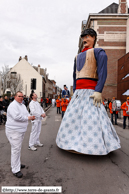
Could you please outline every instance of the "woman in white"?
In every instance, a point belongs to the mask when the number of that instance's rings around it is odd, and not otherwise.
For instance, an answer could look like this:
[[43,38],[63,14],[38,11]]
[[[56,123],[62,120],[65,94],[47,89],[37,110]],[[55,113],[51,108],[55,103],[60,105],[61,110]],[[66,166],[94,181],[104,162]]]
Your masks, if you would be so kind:
[[31,93],[30,97],[32,100],[29,105],[30,113],[35,116],[35,120],[33,121],[32,122],[32,126],[29,142],[29,148],[27,148],[33,151],[35,151],[38,149],[34,146],[37,146],[42,147],[43,145],[42,143],[41,145],[39,138],[41,130],[41,120],[45,117],[46,117],[45,113],[43,109],[40,105],[38,101],[37,100],[37,95],[35,93]]
[[6,131],[5,129],[6,135],[11,145],[11,164],[12,172],[17,178],[21,178],[23,175],[20,170],[20,169],[25,167],[25,165],[22,165],[20,161],[21,151],[22,144],[25,133],[27,129],[28,121],[29,120],[34,120],[35,118],[34,116],[30,116],[24,104],[22,104],[23,98],[23,93],[19,91],[18,91],[15,96],[15,100],[10,104],[7,110],[7,114]]

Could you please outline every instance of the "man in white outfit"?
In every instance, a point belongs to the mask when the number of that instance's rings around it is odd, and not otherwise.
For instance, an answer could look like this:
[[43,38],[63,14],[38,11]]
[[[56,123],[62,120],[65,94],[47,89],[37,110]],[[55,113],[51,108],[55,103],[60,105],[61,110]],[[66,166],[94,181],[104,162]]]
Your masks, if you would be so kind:
[[52,107],[55,107],[55,102],[56,102],[54,98],[52,100]]
[[10,104],[7,110],[7,114],[6,131],[5,129],[6,135],[11,145],[11,164],[12,172],[17,178],[21,178],[23,175],[21,171],[20,172],[21,168],[25,168],[25,165],[22,165],[20,159],[21,153],[21,149],[24,136],[27,129],[28,121],[29,120],[34,120],[35,118],[34,116],[30,116],[24,104],[22,104],[23,98],[23,93],[19,91],[18,91],[15,96],[15,100]]
[[30,103],[29,104],[30,114],[34,115],[35,116],[35,120],[33,121],[32,122],[32,127],[30,135],[29,144],[29,148],[27,148],[33,151],[35,151],[38,149],[34,146],[37,146],[42,147],[43,145],[42,143],[41,145],[39,138],[41,130],[41,123],[42,119],[46,117],[46,115],[43,109],[40,105],[38,101],[37,100],[37,95],[33,92],[32,94],[31,92],[30,98],[32,99]]

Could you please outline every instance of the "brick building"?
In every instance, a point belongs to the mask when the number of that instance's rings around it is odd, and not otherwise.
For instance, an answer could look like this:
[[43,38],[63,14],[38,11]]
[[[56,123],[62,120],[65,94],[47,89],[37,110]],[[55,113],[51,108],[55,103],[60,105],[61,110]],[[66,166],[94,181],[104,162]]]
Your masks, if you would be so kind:
[[[129,21],[128,16],[129,18],[129,12],[126,0],[119,0],[119,4],[113,3],[98,13],[96,14],[89,14],[88,20],[86,21],[87,20],[82,21],[82,30],[85,28],[93,28],[97,33],[97,41],[95,47],[100,47],[104,49],[108,57],[108,74],[106,82],[103,91],[103,97],[111,99],[113,96],[117,97],[117,80],[118,64],[118,60],[128,52],[129,52],[129,38],[127,32],[128,27],[129,25]],[[79,48],[78,53],[82,51],[83,46],[81,38],[79,40]]]
[[53,82],[53,98],[55,98],[57,93],[56,92],[56,82],[54,80],[50,80]]
[[118,60],[118,80],[117,84],[118,82],[117,93],[117,98],[120,99],[123,104],[124,100],[125,102],[127,97],[126,95],[122,95],[129,90],[129,53],[127,53],[127,54]]

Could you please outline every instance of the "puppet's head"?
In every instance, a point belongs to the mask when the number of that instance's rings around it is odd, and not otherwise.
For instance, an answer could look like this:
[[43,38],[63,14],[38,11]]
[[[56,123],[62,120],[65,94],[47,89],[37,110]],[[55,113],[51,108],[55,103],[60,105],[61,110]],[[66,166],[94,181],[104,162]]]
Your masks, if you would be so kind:
[[93,48],[95,45],[97,39],[97,35],[96,31],[91,28],[90,28],[83,30],[81,34],[81,38],[83,39],[83,43],[84,47],[89,48]]

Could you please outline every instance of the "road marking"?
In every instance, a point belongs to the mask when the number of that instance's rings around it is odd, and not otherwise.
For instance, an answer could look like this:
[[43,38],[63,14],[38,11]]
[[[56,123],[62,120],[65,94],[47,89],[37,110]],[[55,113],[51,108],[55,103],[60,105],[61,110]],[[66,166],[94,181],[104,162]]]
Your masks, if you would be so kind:
[[55,116],[55,121],[61,121],[61,115],[57,116]]

